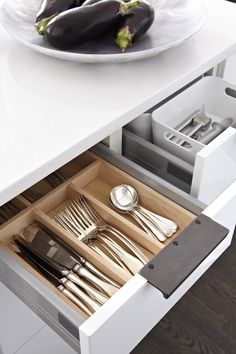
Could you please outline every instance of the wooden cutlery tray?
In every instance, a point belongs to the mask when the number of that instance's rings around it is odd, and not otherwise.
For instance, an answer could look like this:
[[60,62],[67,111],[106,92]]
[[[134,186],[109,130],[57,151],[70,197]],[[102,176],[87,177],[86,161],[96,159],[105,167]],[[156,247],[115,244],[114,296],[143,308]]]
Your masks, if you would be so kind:
[[[92,263],[99,269],[122,286],[131,278],[126,272],[119,267],[104,259],[96,253],[85,244],[77,239],[71,234],[54,221],[54,217],[69,201],[83,195],[87,198],[98,213],[106,222],[114,226],[120,230],[136,243],[143,251],[150,260],[164,248],[167,243],[171,241],[191,223],[196,216],[122,171],[89,152],[88,151],[60,169],[66,171],[70,178],[59,186],[49,192],[45,190],[43,181],[37,183],[37,190],[41,193],[46,195],[36,202],[32,204],[21,196],[17,197],[17,203],[22,203],[23,210],[11,220],[0,227],[0,239],[3,246],[7,251],[14,255],[17,259],[25,268],[31,272],[54,292],[77,311],[86,319],[88,316],[71,302],[58,290],[48,281],[15,253],[10,241],[14,234],[20,234],[24,228],[30,224],[35,220],[44,225],[69,245],[72,249]],[[120,214],[113,210],[109,201],[109,195],[112,188],[123,183],[129,184],[137,190],[140,200],[140,204],[156,213],[173,220],[178,224],[178,231],[169,239],[164,244],[145,233],[128,215]]]

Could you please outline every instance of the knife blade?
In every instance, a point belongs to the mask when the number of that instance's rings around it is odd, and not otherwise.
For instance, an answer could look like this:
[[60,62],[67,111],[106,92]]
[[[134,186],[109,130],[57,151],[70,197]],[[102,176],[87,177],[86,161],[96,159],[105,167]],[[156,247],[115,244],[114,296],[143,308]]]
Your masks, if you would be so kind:
[[[46,278],[55,286],[62,292],[65,293],[63,288],[60,285],[62,284],[67,290],[71,292],[78,297],[78,299],[82,300],[88,308],[90,313],[94,313],[100,306],[97,302],[84,292],[75,284],[70,280],[61,274],[61,272],[57,270],[52,268],[50,264],[46,261],[33,252],[20,242],[18,238],[14,238],[12,243],[17,246],[21,253],[23,253],[25,257],[29,259],[31,264],[33,263],[43,276]],[[71,301],[72,299],[71,295],[70,297]],[[89,314],[88,311],[85,313]]]
[[98,277],[119,289],[121,287],[118,283],[111,279],[99,270],[92,264],[83,257],[79,255],[74,250],[70,248],[68,244],[66,244],[63,240],[58,238],[51,230],[47,229],[44,225],[39,223],[40,222],[33,222],[37,225],[48,234],[49,234],[54,241],[59,245],[61,246],[62,251],[65,250],[74,260],[76,262],[85,267],[94,274]]
[[[16,252],[20,255],[20,257],[26,261],[28,263],[35,269],[43,276],[49,280],[54,286],[70,300],[82,310],[89,316],[93,314],[85,304],[76,296],[62,285],[60,283],[56,278],[55,276],[50,274],[46,271],[45,270],[42,264],[38,263],[36,260],[31,258],[27,252],[26,254],[23,250],[19,250],[18,246],[16,246],[17,248]],[[13,241],[12,244],[14,244]]]
[[[84,267],[78,260],[79,256],[78,256],[56,237],[57,236],[45,227],[38,223],[34,223],[29,226],[23,231],[23,235],[26,240],[30,245],[32,250],[36,252],[45,259],[51,258],[50,259],[68,269],[73,271],[97,287],[98,289],[103,291],[106,295],[111,296],[115,294],[120,287],[118,284],[113,284],[109,283],[105,280],[101,279],[96,275],[89,270]],[[95,268],[93,265],[93,269]]]
[[44,263],[44,267],[48,269],[51,273],[53,273],[59,278],[60,276],[65,277],[80,287],[86,292],[95,300],[102,305],[110,298],[91,286],[77,275],[71,271],[53,261],[52,259],[48,258],[44,258],[39,254],[31,249],[30,245],[21,237],[15,237],[14,241],[20,249],[24,249],[24,251],[28,253],[31,257],[39,260]]

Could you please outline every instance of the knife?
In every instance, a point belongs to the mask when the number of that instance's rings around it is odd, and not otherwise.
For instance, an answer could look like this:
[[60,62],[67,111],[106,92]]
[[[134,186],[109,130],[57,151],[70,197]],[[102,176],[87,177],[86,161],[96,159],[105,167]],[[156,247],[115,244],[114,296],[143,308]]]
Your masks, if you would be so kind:
[[[35,251],[39,255],[45,259],[51,259],[58,264],[68,269],[73,271],[97,287],[98,289],[103,291],[106,295],[111,296],[115,294],[118,290],[120,286],[118,285],[109,284],[104,280],[101,279],[83,266],[80,261],[80,257],[73,252],[60,240],[58,240],[54,234],[43,226],[33,223],[23,230],[23,235],[26,240],[30,245],[31,249]],[[87,267],[87,260],[86,265]]]
[[38,222],[34,222],[35,225],[38,225],[38,227],[45,231],[57,244],[61,246],[62,251],[66,250],[68,254],[73,258],[74,258],[74,261],[78,263],[82,266],[84,266],[93,273],[100,278],[106,282],[118,288],[119,290],[120,286],[120,285],[111,279],[99,270],[92,264],[86,260],[86,259],[79,255],[73,250],[70,248],[68,244],[61,239],[58,238],[52,231],[48,229],[43,225]]
[[71,281],[64,277],[58,272],[58,274],[55,270],[51,271],[50,267],[47,262],[31,252],[31,251],[23,247],[14,239],[11,244],[15,245],[20,250],[22,258],[24,259],[32,265],[46,278],[58,289],[68,298],[72,301],[83,310],[86,314],[90,315],[94,313],[100,306],[97,302],[92,299],[85,293],[76,285]]
[[50,259],[41,257],[41,255],[32,250],[29,244],[21,237],[15,237],[14,241],[20,250],[22,250],[26,253],[28,253],[30,257],[34,259],[35,258],[39,261],[43,262],[45,267],[52,273],[53,273],[58,277],[63,276],[61,277],[65,277],[77,285],[90,295],[90,296],[100,304],[104,304],[109,298],[104,294],[99,291],[83,280],[77,275],[76,274]]

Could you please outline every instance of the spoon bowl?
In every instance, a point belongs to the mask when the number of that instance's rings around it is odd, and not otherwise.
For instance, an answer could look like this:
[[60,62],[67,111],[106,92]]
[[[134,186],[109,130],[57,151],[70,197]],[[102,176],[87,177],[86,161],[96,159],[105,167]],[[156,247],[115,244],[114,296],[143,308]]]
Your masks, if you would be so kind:
[[110,198],[111,202],[114,207],[122,212],[128,213],[133,211],[136,206],[137,208],[138,202],[136,198],[137,193],[133,188],[129,189],[130,186],[123,184],[122,185],[114,187],[110,193]]

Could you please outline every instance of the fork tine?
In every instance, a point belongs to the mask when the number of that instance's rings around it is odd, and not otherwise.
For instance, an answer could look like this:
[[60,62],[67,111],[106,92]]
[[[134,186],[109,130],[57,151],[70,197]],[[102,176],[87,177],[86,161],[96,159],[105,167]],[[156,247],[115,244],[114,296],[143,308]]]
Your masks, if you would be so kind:
[[95,222],[100,220],[101,219],[100,215],[99,215],[91,204],[86,197],[82,195],[81,198],[81,202],[82,200],[83,204],[90,213],[92,215],[93,219]]
[[79,230],[77,231],[82,232],[82,228],[73,217],[68,211],[67,209],[66,211],[61,213],[60,215],[62,220],[65,222],[66,222],[66,224],[71,226],[74,230]]
[[95,221],[98,221],[102,218],[100,216],[96,211],[87,198],[84,197],[86,196],[82,196],[81,198],[83,202],[86,207],[90,212],[92,214]]
[[89,216],[90,220],[92,220],[92,222],[93,222],[97,221],[95,220],[93,215],[87,207],[85,203],[84,203],[82,199],[79,199],[78,202],[79,203],[81,208],[83,208],[88,216]]
[[85,228],[89,228],[87,227],[91,226],[91,222],[83,211],[84,210],[79,209],[77,205],[71,204],[71,208],[70,209],[74,216],[83,223]]
[[69,222],[62,217],[56,216],[55,219],[63,228],[70,232],[71,232],[75,235],[79,237],[83,236],[82,235],[78,229],[76,229],[68,223]]
[[62,217],[72,224],[77,226],[80,230],[81,226],[77,223],[76,218],[75,220],[72,214],[71,214],[67,208],[62,212],[61,211],[61,215],[60,213],[61,217]]
[[77,201],[73,201],[72,203],[72,207],[75,211],[77,213],[83,218],[86,224],[89,224],[89,226],[93,226],[92,225],[91,221],[86,213],[78,204],[78,203],[75,202]]
[[83,218],[79,216],[81,215],[77,215],[79,214],[75,212],[71,206],[69,206],[67,210],[67,212],[68,214],[75,223],[75,224],[84,229],[86,228],[86,224],[83,219]]
[[68,214],[78,227],[82,228],[83,230],[87,228],[87,224],[86,222],[79,212],[74,210],[71,206],[71,205],[67,208],[67,212]]
[[86,208],[84,207],[83,203],[82,203],[80,198],[79,198],[75,200],[75,203],[76,207],[80,209],[86,216],[90,223],[93,222],[92,218],[90,214]]

